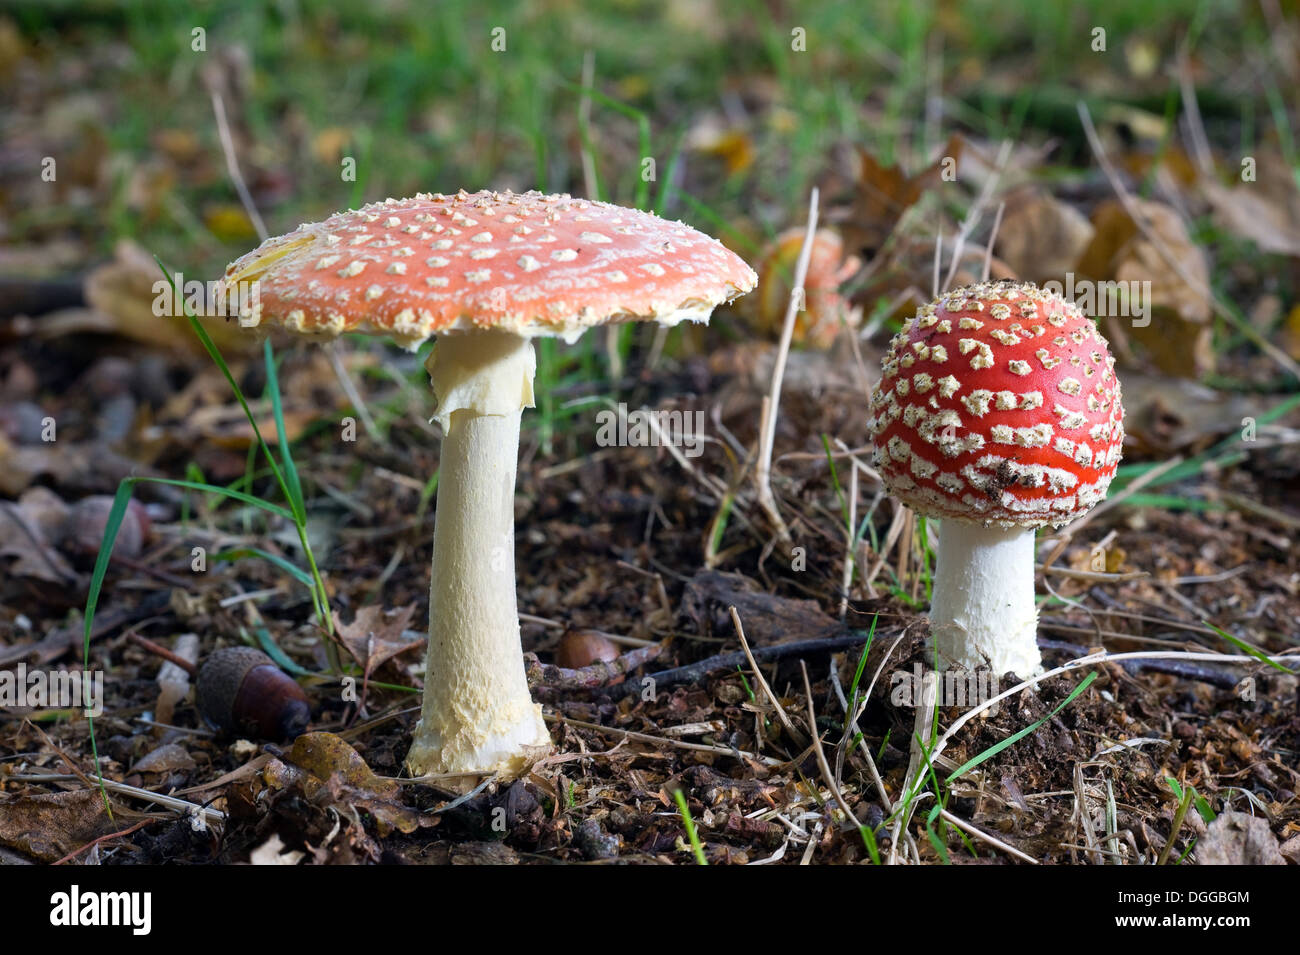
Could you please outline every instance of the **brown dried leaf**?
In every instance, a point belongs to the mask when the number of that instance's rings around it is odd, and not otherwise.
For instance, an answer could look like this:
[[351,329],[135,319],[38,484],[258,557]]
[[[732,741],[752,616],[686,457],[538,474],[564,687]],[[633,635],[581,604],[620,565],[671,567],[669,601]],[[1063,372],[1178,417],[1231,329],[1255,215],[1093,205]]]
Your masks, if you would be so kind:
[[65,558],[49,544],[39,524],[20,508],[5,502],[0,508],[0,566],[4,566],[6,558],[17,558],[8,565],[7,572],[15,577],[25,577],[57,584],[66,584],[76,581],[77,575]]
[[1287,860],[1293,864],[1300,864],[1300,835],[1293,836],[1280,846],[1280,852]]
[[1095,235],[1081,257],[1076,271],[1093,281],[1149,282],[1149,321],[1140,327],[1128,319],[1109,316],[1105,327],[1118,337],[1131,336],[1143,345],[1162,372],[1194,379],[1213,369],[1214,359],[1210,321],[1213,308],[1205,290],[1209,287],[1208,263],[1202,250],[1194,244],[1178,212],[1165,204],[1135,198],[1136,209],[1154,238],[1148,238],[1118,200],[1109,200],[1098,207],[1093,216]]
[[274,788],[297,790],[313,802],[354,806],[364,809],[375,819],[381,836],[394,828],[406,834],[424,825],[432,824],[434,819],[399,803],[400,787],[396,781],[375,775],[362,758],[347,742],[333,733],[316,732],[299,736],[286,758],[288,763],[272,759],[264,771],[264,780]]
[[1040,189],[1030,187],[1016,191],[1007,198],[997,238],[996,248],[1003,261],[1023,279],[1041,284],[1053,280],[1063,282],[1093,238],[1095,229],[1082,213]]
[[1266,153],[1258,157],[1254,182],[1240,182],[1229,188],[1213,178],[1204,180],[1200,183],[1202,193],[1213,209],[1216,224],[1242,238],[1252,241],[1262,252],[1300,256],[1300,190],[1291,169],[1280,156]]
[[99,793],[93,789],[51,793],[0,800],[0,845],[22,852],[42,862],[54,862],[76,849],[113,830]]
[[360,608],[352,622],[340,626],[338,633],[340,639],[358,662],[362,664],[367,675],[389,659],[401,653],[425,645],[424,636],[410,637],[403,632],[408,630],[415,610],[415,605],[411,604],[388,613],[379,605],[370,605]]
[[170,743],[159,746],[140,759],[132,768],[134,772],[145,773],[166,773],[184,770],[194,769],[196,764],[190,753],[177,743]]
[[[204,355],[203,348],[178,307],[173,315],[158,316],[154,312],[155,284],[166,280],[152,256],[130,240],[122,240],[115,249],[115,260],[91,271],[86,278],[84,290],[86,299],[96,312],[109,318],[112,332],[167,350],[185,350]],[[222,353],[226,354],[252,351],[259,343],[255,336],[245,333],[234,318],[214,317],[200,320]],[[96,319],[95,331],[104,331],[102,320]],[[64,334],[80,329],[64,326],[60,329]]]
[[1231,431],[1240,429],[1243,418],[1260,416],[1269,409],[1268,396],[1224,393],[1184,379],[1128,372],[1123,379],[1126,435],[1133,443],[1132,452],[1139,455],[1166,455],[1182,451],[1196,452]]
[[1236,812],[1224,812],[1210,823],[1206,834],[1196,842],[1195,860],[1198,865],[1286,865],[1286,860],[1279,850],[1278,841],[1265,819]]
[[965,141],[960,136],[954,135],[949,140],[934,163],[916,174],[909,177],[899,166],[885,166],[863,147],[857,150],[858,174],[853,208],[843,229],[850,248],[874,252],[882,246],[902,216],[921,196],[925,190],[939,181],[945,158],[959,160]]
[[324,732],[310,732],[297,737],[286,759],[295,766],[308,772],[322,782],[327,781],[337,773],[348,786],[383,796],[394,796],[400,788],[394,780],[377,777],[352,746],[336,734]]

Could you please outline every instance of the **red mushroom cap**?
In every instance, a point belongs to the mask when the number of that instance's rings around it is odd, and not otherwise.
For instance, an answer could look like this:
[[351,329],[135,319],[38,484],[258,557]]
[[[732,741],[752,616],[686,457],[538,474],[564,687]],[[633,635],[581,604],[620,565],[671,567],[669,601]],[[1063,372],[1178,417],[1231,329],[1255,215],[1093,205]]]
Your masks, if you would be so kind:
[[623,207],[555,194],[463,191],[453,196],[423,194],[400,201],[391,199],[339,214],[267,241],[226,268],[224,287],[255,281],[257,298],[241,307],[240,324],[278,323],[293,331],[335,334],[358,331],[390,334],[412,347],[434,334],[493,327],[521,334],[575,336],[587,327],[609,321],[652,320],[669,325],[684,320],[704,321],[715,307],[752,289],[758,277],[745,263],[716,240],[682,224]]
[[1107,345],[1093,323],[1073,303],[1033,285],[1003,281],[962,287],[921,308],[892,340],[871,403],[876,466],[891,493],[917,512],[935,517],[1003,526],[1061,525],[1079,517],[1104,498],[1121,456],[1124,433],[1120,386]]

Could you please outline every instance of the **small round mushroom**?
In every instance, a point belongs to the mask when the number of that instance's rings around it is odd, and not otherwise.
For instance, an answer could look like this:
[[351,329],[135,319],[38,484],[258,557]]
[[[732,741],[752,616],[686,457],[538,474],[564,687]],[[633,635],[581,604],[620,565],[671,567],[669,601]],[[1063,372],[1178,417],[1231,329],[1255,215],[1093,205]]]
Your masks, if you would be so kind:
[[513,505],[521,409],[533,406],[534,336],[559,336],[572,343],[590,326],[617,321],[706,322],[714,308],[752,289],[757,277],[745,263],[715,240],[679,223],[613,205],[557,195],[466,192],[376,203],[269,240],[228,267],[224,283],[256,281],[259,295],[239,317],[246,326],[269,320],[304,333],[370,332],[393,336],[412,350],[431,335],[441,336],[427,363],[443,438],[434,534],[429,641],[422,715],[405,763],[412,774],[515,775],[552,746],[540,709],[530,698],[521,654],[513,555]]
[[1063,525],[1083,515],[1104,498],[1121,457],[1124,434],[1120,384],[1106,343],[1093,324],[1073,303],[1033,285],[1002,281],[962,287],[921,308],[892,340],[871,403],[876,466],[891,494],[918,513],[941,520],[930,617],[933,641],[942,667],[989,667],[996,673],[1029,676],[1041,670],[1034,591],[1034,528]]

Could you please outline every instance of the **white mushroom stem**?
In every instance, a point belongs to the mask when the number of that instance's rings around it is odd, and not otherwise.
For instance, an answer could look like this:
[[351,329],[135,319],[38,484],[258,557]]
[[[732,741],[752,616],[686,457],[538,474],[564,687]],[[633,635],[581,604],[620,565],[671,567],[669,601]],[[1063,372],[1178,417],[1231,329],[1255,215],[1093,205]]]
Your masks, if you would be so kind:
[[430,627],[422,712],[406,762],[411,774],[517,774],[552,745],[538,705],[531,700],[522,658],[515,588],[513,533],[514,499],[521,411],[533,405],[534,349],[529,339],[493,330],[442,337],[426,364],[438,402],[437,417],[444,431],[437,497],[430,597]]
[[1041,671],[1041,656],[1036,643],[1037,611],[1034,600],[1034,529],[990,527],[950,519],[941,522],[931,609],[931,629],[940,668],[958,667],[967,669],[988,666],[999,676],[1010,671],[1025,679]]

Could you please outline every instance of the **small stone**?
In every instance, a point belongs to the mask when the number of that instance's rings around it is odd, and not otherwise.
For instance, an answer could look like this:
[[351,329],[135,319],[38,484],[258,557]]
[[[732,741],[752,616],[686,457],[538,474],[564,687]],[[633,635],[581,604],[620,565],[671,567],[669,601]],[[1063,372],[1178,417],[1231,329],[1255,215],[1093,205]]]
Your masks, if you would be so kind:
[[598,819],[588,818],[581,823],[574,835],[574,844],[588,861],[617,858],[619,854],[619,836],[606,832]]

